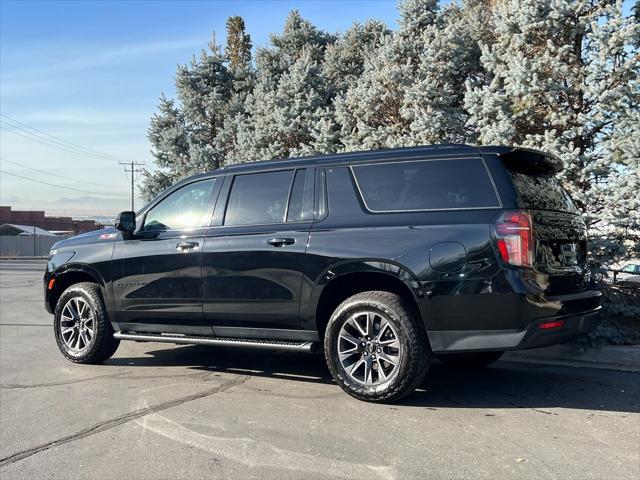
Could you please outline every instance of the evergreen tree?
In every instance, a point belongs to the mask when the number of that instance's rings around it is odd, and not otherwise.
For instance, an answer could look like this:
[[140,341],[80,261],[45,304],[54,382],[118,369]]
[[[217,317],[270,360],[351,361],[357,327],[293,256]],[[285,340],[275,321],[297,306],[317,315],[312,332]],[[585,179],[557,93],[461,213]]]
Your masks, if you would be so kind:
[[282,33],[271,35],[271,47],[258,49],[256,57],[256,80],[253,90],[246,98],[241,115],[235,118],[232,125],[235,135],[232,139],[233,147],[228,153],[226,162],[235,163],[276,158],[315,152],[320,140],[316,141],[313,132],[320,131],[315,128],[315,123],[328,115],[329,93],[320,65],[328,46],[335,40],[334,36],[320,30],[302,17],[295,9],[288,16]]
[[177,100],[161,98],[157,113],[152,117],[149,134],[158,170],[146,176],[143,192],[147,198],[186,175],[231,163],[318,153],[447,142],[519,145],[543,149],[560,157],[566,166],[561,178],[589,222],[590,235],[597,240],[594,252],[598,258],[639,254],[640,208],[638,201],[640,170],[637,152],[640,146],[639,2],[628,19],[623,17],[621,0],[462,0],[440,7],[436,0],[406,0],[400,3],[399,29],[391,31],[377,21],[355,24],[340,36],[323,32],[295,11],[289,14],[281,33],[271,35],[271,45],[258,49],[252,64],[251,41],[241,16],[227,20],[227,44],[223,55],[215,44],[189,65],[179,67],[176,77]]
[[463,11],[458,6],[451,6],[440,13],[436,0],[411,0],[400,3],[401,23],[398,32],[385,38],[380,47],[365,60],[363,75],[335,102],[337,122],[341,125],[341,141],[347,150],[368,149],[448,142],[462,142],[469,136],[465,126],[467,114],[464,109],[464,83],[480,71],[479,52],[473,33],[468,27]]
[[177,172],[190,170],[189,142],[184,118],[173,100],[166,99],[162,94],[157,112],[151,118],[148,137],[152,147],[152,153],[158,169],[152,173],[144,170],[144,179],[141,191],[143,197],[149,199],[153,198],[180,178]]
[[496,4],[493,20],[496,38],[492,45],[483,45],[482,63],[491,81],[482,86],[470,86],[465,100],[470,116],[469,125],[478,131],[480,143],[520,145],[542,149],[561,158],[565,166],[562,176],[565,185],[587,218],[592,238],[597,240],[594,254],[604,260],[624,248],[637,249],[638,176],[633,175],[637,162],[629,147],[638,141],[637,112],[640,104],[638,50],[632,45],[638,34],[638,22],[622,16],[622,1],[610,0],[505,0]]
[[232,161],[247,161],[287,157],[314,152],[312,128],[323,116],[327,101],[326,87],[319,66],[310,50],[305,49],[289,70],[282,73],[274,86],[272,77],[265,79],[260,76],[253,92],[247,97],[246,108],[248,115],[240,129],[238,137],[238,149],[234,154]]
[[225,52],[229,62],[229,70],[233,71],[246,68],[250,65],[251,57],[251,51],[252,45],[250,35],[246,33],[244,18],[237,16],[233,16],[228,18],[226,23],[227,35],[226,47]]
[[356,82],[363,73],[366,58],[374,53],[384,40],[391,33],[383,23],[376,21],[370,20],[362,24],[356,23],[349,29],[334,43],[327,46],[322,67],[327,83],[333,94],[343,92],[350,86]]
[[145,198],[150,198],[171,183],[194,173],[215,169],[222,165],[224,160],[224,151],[218,142],[228,111],[228,104],[232,90],[232,79],[218,45],[214,41],[209,43],[209,51],[202,51],[199,58],[194,57],[190,65],[179,65],[175,81],[178,103],[161,97],[159,111],[152,119],[149,134],[153,155],[160,170],[145,175],[142,191]]

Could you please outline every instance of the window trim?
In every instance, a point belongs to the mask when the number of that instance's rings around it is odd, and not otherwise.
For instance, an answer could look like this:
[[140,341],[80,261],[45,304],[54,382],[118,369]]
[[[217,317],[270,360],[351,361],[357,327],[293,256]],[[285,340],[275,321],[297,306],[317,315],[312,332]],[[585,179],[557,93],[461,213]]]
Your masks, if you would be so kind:
[[[192,232],[203,229],[209,228],[212,221],[213,215],[220,191],[220,186],[221,182],[219,176],[213,176],[197,179],[195,179],[169,191],[154,203],[147,206],[144,211],[140,225],[134,233],[137,236],[148,236],[161,233],[161,234],[173,232]],[[208,223],[196,227],[188,228],[160,230],[156,231],[144,230],[148,214],[170,196],[186,187],[196,183],[214,180],[208,201],[208,205],[203,218],[208,218]]]
[[[298,167],[278,168],[269,170],[253,171],[232,174],[230,183],[226,197],[220,223],[216,228],[256,227],[260,227],[293,224],[291,225],[310,223],[313,220],[287,221],[287,216],[289,208],[290,199],[297,172],[300,170],[307,170],[307,175],[309,172],[309,167],[307,166]],[[292,176],[288,191],[284,216],[282,221],[278,222],[255,224],[232,224],[234,225],[225,224],[228,206],[232,192],[236,177],[248,175],[257,175],[266,173],[287,172],[292,171]]]
[[310,173],[310,169],[306,167],[299,168],[295,168],[294,173],[291,184],[289,190],[285,212],[284,219],[284,224],[302,223],[306,220],[294,221],[288,221],[291,198],[295,184],[296,179],[299,173],[300,172],[304,172],[304,177],[302,185],[301,210],[301,215],[303,215],[305,206],[304,204],[305,196],[307,189],[308,177]]
[[[355,183],[358,194],[366,210],[370,213],[376,214],[397,213],[430,212],[455,211],[478,210],[498,210],[503,208],[503,204],[496,185],[483,157],[451,157],[446,159],[440,158],[428,158],[394,161],[360,163],[355,165],[351,164],[348,167]],[[456,160],[480,160],[489,179],[497,201],[497,206],[465,207],[434,208],[416,209],[375,210],[368,206],[354,170],[354,166],[357,167],[375,165],[381,165],[405,163],[434,162],[432,161],[453,161]]]

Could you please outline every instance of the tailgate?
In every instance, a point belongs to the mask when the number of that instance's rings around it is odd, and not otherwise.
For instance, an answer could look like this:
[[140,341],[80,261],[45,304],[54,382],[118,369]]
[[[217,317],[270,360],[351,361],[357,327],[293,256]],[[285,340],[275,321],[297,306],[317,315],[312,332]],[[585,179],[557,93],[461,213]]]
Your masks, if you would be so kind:
[[533,234],[535,240],[534,267],[536,271],[549,275],[548,294],[559,294],[575,292],[586,288],[587,256],[587,237],[586,226],[574,204],[553,173],[530,172],[520,167],[517,171],[509,172],[518,196],[519,207],[531,211]]

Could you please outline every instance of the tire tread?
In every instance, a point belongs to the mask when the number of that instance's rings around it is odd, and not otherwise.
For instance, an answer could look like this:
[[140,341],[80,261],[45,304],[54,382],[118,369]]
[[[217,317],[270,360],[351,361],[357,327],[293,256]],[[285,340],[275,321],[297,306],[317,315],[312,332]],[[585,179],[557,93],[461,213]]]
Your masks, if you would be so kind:
[[[94,364],[101,363],[110,358],[118,348],[120,341],[113,337],[113,329],[107,315],[99,285],[89,282],[81,282],[70,286],[61,295],[56,306],[54,326],[56,340],[61,353],[70,361],[74,363],[87,364]],[[84,354],[80,356],[69,355],[60,336],[57,325],[57,319],[61,316],[61,311],[68,298],[77,292],[81,292],[91,300],[96,316],[96,340],[92,347]]]
[[[427,372],[431,356],[431,351],[423,323],[412,313],[412,309],[408,302],[398,295],[387,291],[366,291],[354,295],[348,298],[337,307],[328,322],[325,337],[325,355],[330,371],[343,390],[358,399],[371,402],[386,403],[397,401],[410,394],[422,383]],[[340,320],[344,311],[358,304],[373,304],[389,315],[396,318],[407,327],[405,331],[409,346],[409,362],[400,382],[393,385],[393,387],[381,394],[373,394],[367,391],[367,386],[353,383],[342,377],[340,369],[336,368],[330,356],[328,347],[332,330]]]

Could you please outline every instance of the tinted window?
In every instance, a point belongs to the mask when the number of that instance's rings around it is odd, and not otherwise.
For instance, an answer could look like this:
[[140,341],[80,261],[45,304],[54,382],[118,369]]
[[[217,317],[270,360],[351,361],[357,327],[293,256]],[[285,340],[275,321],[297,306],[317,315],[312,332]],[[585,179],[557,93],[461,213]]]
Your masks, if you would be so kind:
[[237,175],[234,179],[227,206],[224,223],[226,225],[253,225],[279,223],[284,222],[287,201],[293,177],[293,170],[261,173],[254,174]]
[[571,199],[567,193],[562,187],[557,179],[552,176],[542,175],[534,175],[512,172],[510,174],[519,197],[519,204],[521,208],[550,210],[563,211],[577,213],[577,210]]
[[210,199],[215,179],[209,179],[189,184],[172,193],[149,211],[146,216],[144,226],[144,231],[182,230],[210,225]]
[[367,207],[373,211],[396,211],[465,208],[486,208],[499,207],[499,202],[483,162],[479,159],[462,159],[458,160],[442,160],[402,162],[354,166],[353,171]]
[[301,169],[296,171],[295,179],[291,190],[291,194],[289,204],[289,208],[287,214],[287,222],[298,222],[303,220],[302,213],[303,215],[303,198],[305,186],[306,173],[306,169]]

